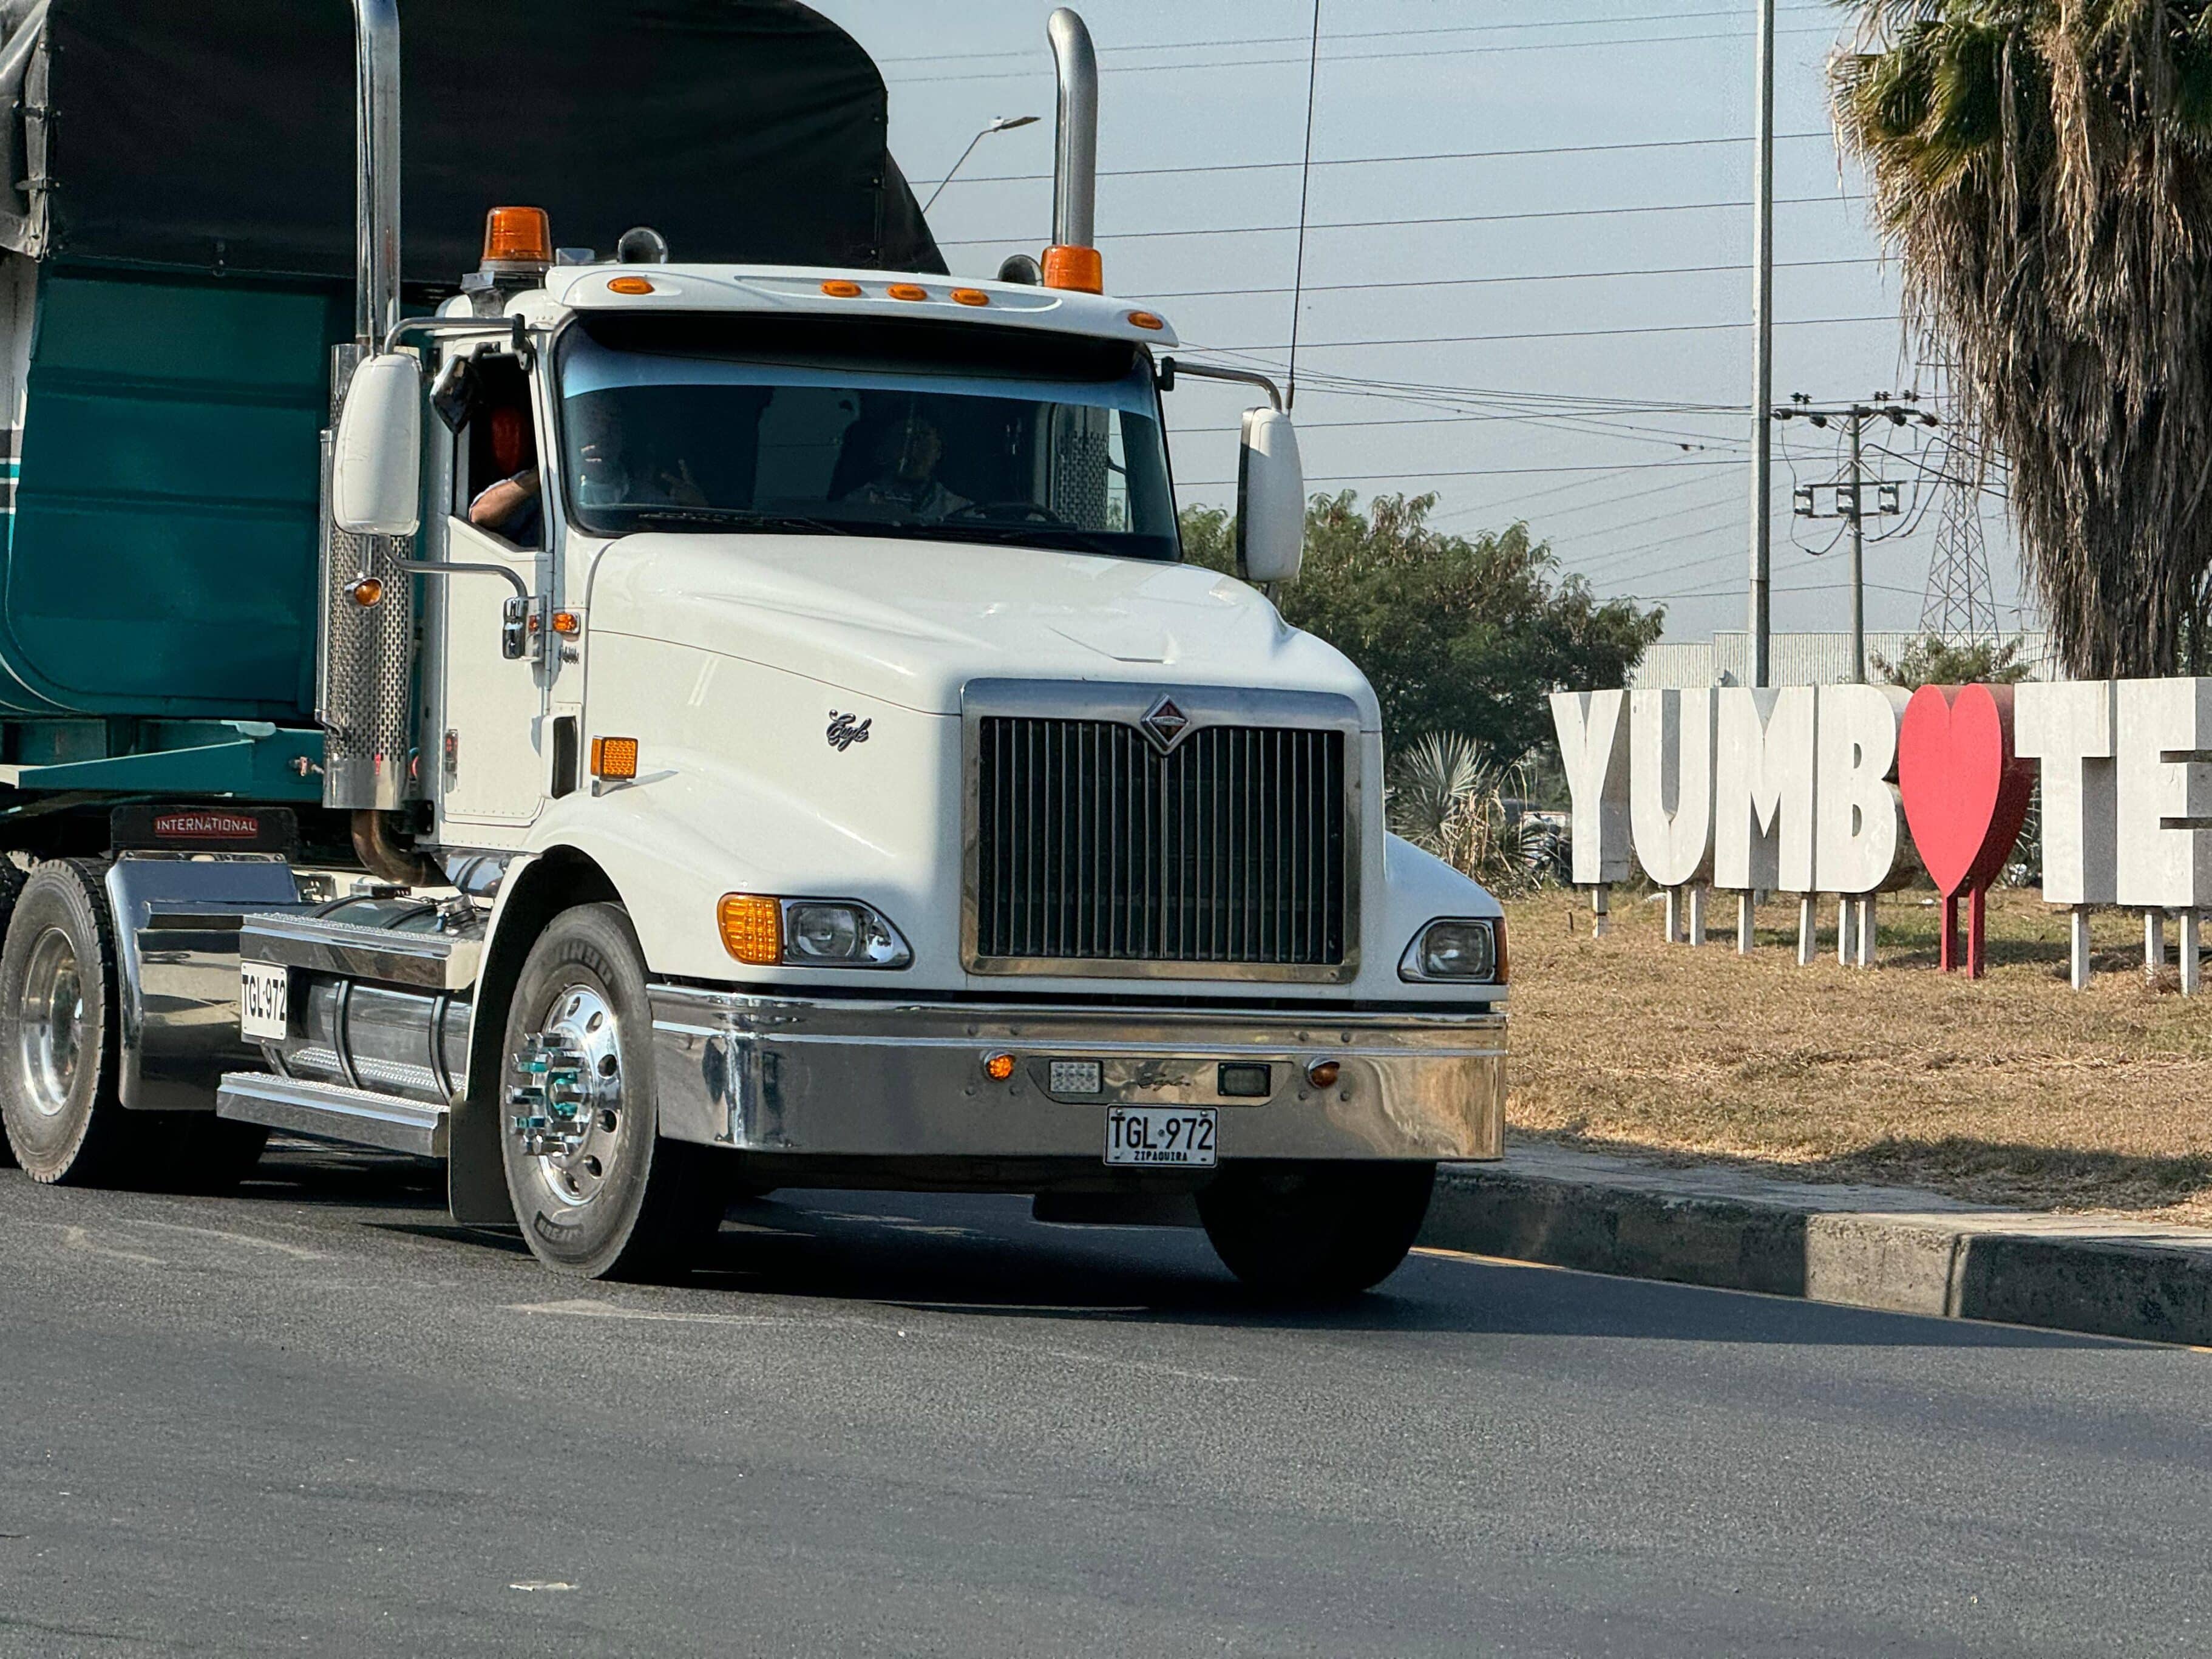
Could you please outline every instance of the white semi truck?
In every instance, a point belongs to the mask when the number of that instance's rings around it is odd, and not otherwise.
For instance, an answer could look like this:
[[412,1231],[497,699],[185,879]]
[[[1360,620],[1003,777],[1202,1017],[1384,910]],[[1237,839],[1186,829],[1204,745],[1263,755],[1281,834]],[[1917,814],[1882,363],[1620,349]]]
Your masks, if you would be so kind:
[[[1271,1293],[1328,1297],[1366,1288],[1398,1264],[1423,1221],[1437,1162],[1501,1154],[1506,958],[1499,907],[1477,884],[1384,831],[1382,726],[1375,694],[1343,655],[1285,624],[1268,593],[1298,574],[1304,495],[1290,419],[1276,406],[1245,416],[1237,522],[1243,580],[1182,559],[1161,401],[1193,366],[1161,315],[1103,293],[1091,219],[1097,94],[1089,36],[1071,11],[1050,20],[1060,88],[1052,244],[986,282],[866,261],[692,260],[675,228],[632,228],[609,257],[557,246],[548,211],[518,206],[481,158],[487,240],[476,270],[402,275],[398,23],[391,0],[358,0],[355,325],[335,343],[312,539],[270,544],[306,568],[313,718],[233,694],[234,710],[137,716],[136,748],[71,732],[118,717],[15,661],[3,836],[19,877],[0,959],[0,1114],[14,1154],[40,1182],[143,1176],[149,1158],[208,1181],[241,1174],[270,1128],[445,1159],[458,1221],[514,1227],[559,1272],[612,1277],[680,1268],[740,1191],[811,1186],[1016,1191],[1047,1220],[1198,1222],[1238,1276]],[[98,550],[150,537],[155,552],[100,569],[40,504],[42,420],[67,420],[57,386],[117,387],[47,356],[83,285],[126,279],[53,232],[69,206],[64,172],[10,267],[46,326],[17,356],[22,462],[9,606],[44,548],[95,588],[165,568],[216,623],[195,641],[139,633],[179,663],[252,639],[222,583],[246,529],[208,555],[144,501]],[[0,71],[39,105],[60,101],[71,8],[13,1]],[[828,25],[781,0],[751,9],[819,52]],[[911,204],[884,153],[867,184]],[[938,263],[911,212],[913,264]]]

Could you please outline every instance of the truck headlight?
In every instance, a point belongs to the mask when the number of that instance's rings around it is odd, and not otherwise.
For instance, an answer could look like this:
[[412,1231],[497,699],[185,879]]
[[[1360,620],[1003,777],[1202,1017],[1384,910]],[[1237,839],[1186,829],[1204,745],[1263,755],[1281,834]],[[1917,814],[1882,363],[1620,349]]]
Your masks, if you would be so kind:
[[1401,958],[1399,969],[1401,979],[1416,982],[1505,983],[1507,975],[1503,918],[1444,918],[1431,921],[1415,936]]
[[895,927],[872,906],[855,901],[732,894],[725,896],[718,908],[719,929],[726,950],[735,959],[750,965],[811,966],[896,969],[910,965],[913,951]]

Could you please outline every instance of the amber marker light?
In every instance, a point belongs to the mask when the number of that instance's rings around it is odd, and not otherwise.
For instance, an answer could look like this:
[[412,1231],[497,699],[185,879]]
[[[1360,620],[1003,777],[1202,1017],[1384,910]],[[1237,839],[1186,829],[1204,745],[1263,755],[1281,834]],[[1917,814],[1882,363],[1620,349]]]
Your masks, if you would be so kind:
[[820,283],[820,291],[825,295],[832,297],[849,298],[860,297],[864,291],[860,283],[846,279],[830,279]]
[[1155,331],[1162,330],[1164,326],[1164,319],[1155,313],[1141,310],[1135,310],[1127,313],[1126,320],[1131,325],[1146,330]]
[[553,258],[549,216],[544,210],[533,207],[504,206],[492,208],[487,216],[482,258],[487,261],[550,265]]
[[1097,294],[1103,293],[1103,259],[1097,248],[1070,245],[1054,245],[1046,248],[1042,263],[1043,285],[1049,288]]
[[553,613],[551,620],[552,629],[555,634],[566,636],[574,636],[581,633],[582,621],[579,614],[570,611],[557,611]]
[[607,286],[610,292],[630,295],[649,295],[655,291],[654,285],[646,277],[633,276],[619,276],[609,280]]
[[957,304],[971,307],[985,307],[990,303],[990,297],[988,293],[978,289],[964,288],[957,288],[951,290],[951,298]]
[[885,291],[891,299],[914,302],[928,299],[927,289],[920,285],[909,283],[891,283]]
[[380,579],[370,575],[356,581],[349,591],[351,598],[357,605],[365,609],[373,607],[380,603],[384,594],[384,585]]
[[631,781],[637,776],[639,757],[639,740],[627,737],[594,737],[591,750],[591,770],[595,777],[615,781]]
[[1011,1054],[996,1052],[988,1056],[984,1062],[984,1069],[988,1077],[995,1082],[1005,1082],[1012,1077],[1016,1066],[1016,1057]]
[[737,960],[748,965],[773,966],[782,962],[782,902],[774,896],[729,893],[722,897],[717,908],[720,936],[727,951]]
[[1310,1085],[1317,1089],[1327,1090],[1334,1086],[1340,1077],[1340,1064],[1334,1060],[1317,1060],[1309,1063],[1306,1068],[1306,1076]]

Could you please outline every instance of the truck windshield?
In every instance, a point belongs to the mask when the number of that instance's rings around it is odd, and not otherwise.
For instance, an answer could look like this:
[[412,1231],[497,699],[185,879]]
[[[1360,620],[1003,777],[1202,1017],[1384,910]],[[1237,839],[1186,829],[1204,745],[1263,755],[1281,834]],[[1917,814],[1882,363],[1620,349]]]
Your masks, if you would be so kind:
[[836,534],[1001,543],[1158,560],[1177,558],[1180,547],[1150,360],[1128,344],[989,329],[784,319],[592,319],[565,336],[559,362],[566,503],[579,528],[605,536],[650,530]]

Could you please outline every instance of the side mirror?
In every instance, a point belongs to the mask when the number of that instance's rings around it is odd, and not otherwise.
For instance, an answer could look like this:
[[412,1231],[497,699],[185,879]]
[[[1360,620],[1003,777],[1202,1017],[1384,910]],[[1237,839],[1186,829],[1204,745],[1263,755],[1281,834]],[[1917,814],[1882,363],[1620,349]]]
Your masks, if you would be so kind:
[[339,528],[352,534],[396,537],[413,536],[420,525],[421,386],[418,361],[410,354],[389,353],[369,357],[356,369],[342,410],[334,441],[332,489],[333,516]]
[[1305,520],[1304,483],[1293,424],[1286,414],[1273,409],[1253,409],[1244,414],[1240,456],[1237,523],[1239,570],[1247,580],[1264,586],[1295,581],[1301,569]]

